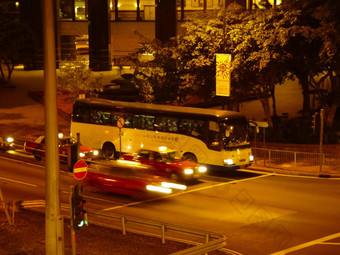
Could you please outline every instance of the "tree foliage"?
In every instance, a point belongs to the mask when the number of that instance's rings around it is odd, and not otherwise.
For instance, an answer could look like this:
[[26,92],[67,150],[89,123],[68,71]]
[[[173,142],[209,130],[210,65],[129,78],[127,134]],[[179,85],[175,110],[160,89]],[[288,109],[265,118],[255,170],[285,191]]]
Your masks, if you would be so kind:
[[[287,0],[282,8],[254,10],[250,12],[246,11],[236,4],[230,4],[226,12],[208,12],[185,22],[182,26],[182,33],[172,40],[170,44],[162,48],[155,42],[145,44],[139,47],[135,56],[136,70],[147,81],[148,87],[143,91],[147,101],[163,101],[165,95],[170,95],[170,101],[182,101],[188,95],[196,95],[203,97],[206,101],[215,99],[215,93],[216,53],[228,53],[232,55],[231,92],[230,101],[237,105],[240,98],[250,93],[257,96],[262,104],[267,121],[271,124],[271,116],[276,114],[275,87],[289,78],[297,77],[302,85],[303,93],[303,111],[306,116],[310,116],[310,90],[312,77],[324,74],[323,80],[327,78],[331,79],[332,89],[331,94],[335,96],[339,85],[339,17],[338,13],[340,4],[332,0],[321,1],[315,0]],[[324,106],[326,114],[331,119],[335,111],[335,97],[328,93],[322,94],[325,90],[319,89],[320,101]],[[149,62],[140,63],[138,56],[146,52],[154,54],[154,59]],[[270,97],[273,103],[271,114]]]
[[81,94],[85,94],[89,95],[96,89],[101,87],[102,75],[96,78],[91,71],[87,62],[83,61],[78,61],[72,62],[66,61],[61,63],[60,64],[60,68],[58,73],[57,90],[60,91],[68,91],[73,99],[77,98]]
[[[6,83],[10,81],[11,77],[13,71],[15,66],[20,64],[24,64],[32,59],[34,50],[36,45],[36,40],[33,32],[27,24],[21,22],[17,19],[9,19],[4,17],[0,15],[0,66],[1,80]],[[4,70],[3,65],[6,69]]]

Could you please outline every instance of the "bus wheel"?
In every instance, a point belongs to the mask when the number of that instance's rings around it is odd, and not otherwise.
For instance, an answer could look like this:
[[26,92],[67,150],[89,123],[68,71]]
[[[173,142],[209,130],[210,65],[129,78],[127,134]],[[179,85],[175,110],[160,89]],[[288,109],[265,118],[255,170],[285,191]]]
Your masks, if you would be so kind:
[[102,153],[105,158],[112,158],[110,157],[114,156],[115,152],[115,148],[113,144],[111,143],[107,143],[109,142],[105,143],[104,144],[102,149]]
[[197,164],[197,159],[195,155],[191,153],[185,153],[182,158],[183,158],[183,160],[196,162]]

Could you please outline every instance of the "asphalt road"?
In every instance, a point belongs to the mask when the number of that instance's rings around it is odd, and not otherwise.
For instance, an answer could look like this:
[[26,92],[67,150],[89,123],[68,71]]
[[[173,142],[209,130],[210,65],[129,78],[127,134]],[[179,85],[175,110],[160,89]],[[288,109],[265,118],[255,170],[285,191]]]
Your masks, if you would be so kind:
[[[163,197],[155,197],[141,200],[115,194],[107,193],[91,187],[84,186],[84,192],[87,202],[86,206],[88,211],[111,213],[156,220],[225,234],[227,238],[227,248],[236,251],[241,254],[270,254],[289,249],[286,253],[277,254],[340,254],[339,236],[340,228],[340,179],[327,179],[260,174],[239,171],[224,175],[216,174],[188,187],[187,191],[182,192]],[[0,156],[0,186],[6,199],[15,199],[29,201],[40,201],[45,199],[44,191],[45,171],[43,165],[35,165],[36,161],[29,159],[24,162],[17,159],[7,159],[3,152]],[[67,213],[69,197],[69,187],[75,183],[72,174],[62,171],[60,177],[61,200],[63,212]]]

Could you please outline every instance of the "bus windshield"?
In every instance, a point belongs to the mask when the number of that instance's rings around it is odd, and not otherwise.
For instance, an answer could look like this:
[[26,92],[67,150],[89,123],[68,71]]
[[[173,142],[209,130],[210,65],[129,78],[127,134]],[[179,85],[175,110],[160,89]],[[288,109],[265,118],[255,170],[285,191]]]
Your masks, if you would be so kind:
[[247,146],[250,144],[248,139],[248,124],[246,120],[242,118],[238,118],[240,119],[224,119],[222,122],[222,135],[223,139],[224,149],[239,147]]

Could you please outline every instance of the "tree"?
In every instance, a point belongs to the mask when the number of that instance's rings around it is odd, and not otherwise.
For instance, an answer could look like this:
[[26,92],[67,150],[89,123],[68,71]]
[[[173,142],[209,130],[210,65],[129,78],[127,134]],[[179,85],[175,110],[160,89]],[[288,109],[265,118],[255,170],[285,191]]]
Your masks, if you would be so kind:
[[81,94],[90,94],[96,89],[101,87],[101,83],[102,75],[98,77],[94,77],[93,74],[89,68],[88,63],[84,61],[80,61],[70,62],[68,61],[60,63],[60,67],[58,75],[57,87],[58,91],[66,91],[70,93],[72,99],[76,98]]
[[[17,19],[8,19],[0,15],[0,67],[1,79],[3,83],[8,83],[10,79],[15,66],[19,64],[24,64],[28,61],[32,59],[34,50],[36,45],[36,40],[33,32],[27,24],[21,22]],[[2,69],[5,65],[6,70]]]
[[340,11],[340,5],[339,1],[328,0],[323,2],[316,9],[313,14],[315,18],[319,20],[320,26],[315,29],[316,36],[318,36],[322,42],[322,45],[319,53],[320,63],[323,72],[319,84],[323,84],[323,81],[327,79],[330,81],[330,87],[327,91],[320,86],[315,87],[318,92],[320,103],[324,109],[326,126],[330,128],[333,126],[333,122],[336,110],[340,103],[339,96],[340,98],[340,19],[338,14]]

